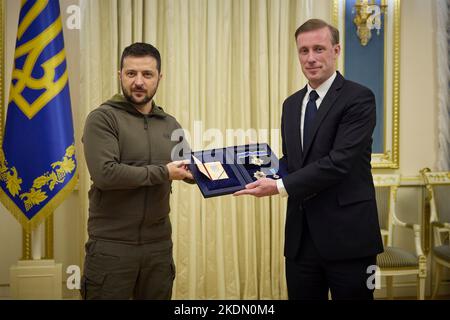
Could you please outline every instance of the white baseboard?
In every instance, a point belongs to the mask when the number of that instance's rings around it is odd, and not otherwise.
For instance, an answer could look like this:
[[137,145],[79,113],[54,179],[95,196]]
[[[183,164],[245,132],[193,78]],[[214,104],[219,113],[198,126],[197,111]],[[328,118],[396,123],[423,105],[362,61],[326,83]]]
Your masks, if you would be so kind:
[[[66,283],[64,281],[62,284],[62,290],[63,300],[79,300],[80,298],[79,291],[77,290],[71,290],[67,289]],[[11,300],[10,288],[9,285],[0,285],[0,300]]]
[[10,290],[9,285],[1,285],[0,288],[0,300],[10,300]]

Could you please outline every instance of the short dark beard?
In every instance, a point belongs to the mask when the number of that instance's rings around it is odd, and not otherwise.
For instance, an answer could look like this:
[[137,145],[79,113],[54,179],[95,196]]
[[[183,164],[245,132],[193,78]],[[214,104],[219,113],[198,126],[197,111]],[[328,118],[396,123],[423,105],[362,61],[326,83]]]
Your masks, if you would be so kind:
[[143,106],[150,102],[154,96],[150,97],[146,95],[143,101],[141,102],[139,102],[135,101],[131,94],[131,92],[128,92],[123,86],[121,82],[121,86],[123,94],[127,101],[138,107]]

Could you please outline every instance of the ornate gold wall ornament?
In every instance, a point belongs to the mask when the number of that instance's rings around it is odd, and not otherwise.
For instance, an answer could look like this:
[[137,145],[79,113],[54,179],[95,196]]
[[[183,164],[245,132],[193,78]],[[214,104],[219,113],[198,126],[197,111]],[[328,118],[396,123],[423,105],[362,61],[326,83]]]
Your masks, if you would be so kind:
[[366,46],[370,40],[372,36],[372,30],[375,28],[378,36],[382,27],[381,22],[381,15],[386,13],[387,5],[382,1],[381,5],[377,5],[374,0],[369,1],[367,0],[356,0],[352,13],[355,15],[353,21],[357,28],[357,34],[360,40],[362,46]]

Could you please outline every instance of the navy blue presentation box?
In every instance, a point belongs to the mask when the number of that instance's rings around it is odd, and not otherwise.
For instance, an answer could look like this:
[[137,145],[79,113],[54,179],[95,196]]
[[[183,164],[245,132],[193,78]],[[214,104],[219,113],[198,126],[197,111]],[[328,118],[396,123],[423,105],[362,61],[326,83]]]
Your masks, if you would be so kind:
[[[275,179],[280,179],[287,174],[287,170],[279,161],[277,157],[266,143],[252,144],[192,152],[191,155],[191,162],[189,167],[197,184],[201,191],[204,198],[220,196],[234,193],[245,188],[245,185],[257,180],[254,174],[263,173],[264,177]],[[217,180],[211,180],[199,170],[192,156],[193,155],[203,163],[216,162],[221,163],[228,178]],[[255,164],[255,156],[258,163],[259,164]]]

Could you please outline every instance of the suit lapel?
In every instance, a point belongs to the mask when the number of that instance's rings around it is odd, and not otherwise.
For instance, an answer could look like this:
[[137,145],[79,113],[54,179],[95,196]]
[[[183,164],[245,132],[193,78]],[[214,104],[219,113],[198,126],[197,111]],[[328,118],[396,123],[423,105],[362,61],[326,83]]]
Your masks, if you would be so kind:
[[310,149],[315,136],[322,122],[330,110],[339,95],[339,91],[344,83],[344,79],[341,74],[337,71],[337,76],[324,98],[320,106],[317,114],[315,119],[313,123],[311,139],[309,139],[308,144],[304,146],[303,150],[302,165],[303,167],[303,162],[307,155]]
[[301,133],[301,125],[300,127],[302,102],[307,91],[306,87],[298,92],[297,96],[293,100],[288,108],[289,112],[288,116],[285,119],[290,122],[288,126],[285,125],[286,128],[292,128],[292,133],[286,133],[292,136],[292,140],[291,140],[294,144],[292,149],[288,147],[289,149],[294,151],[293,158],[290,153],[289,157],[293,160],[292,161],[293,166],[297,169],[299,169],[301,164],[303,155],[302,156]]

